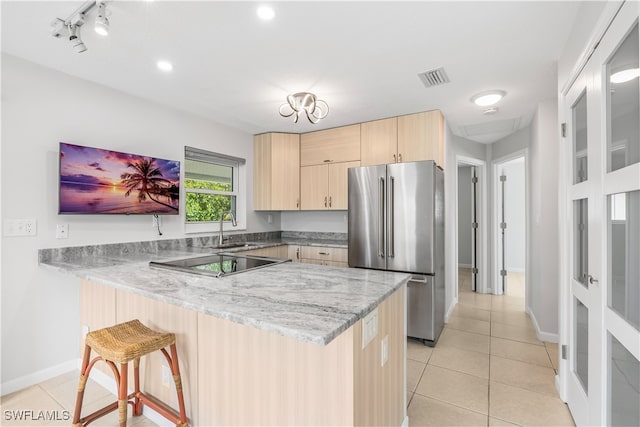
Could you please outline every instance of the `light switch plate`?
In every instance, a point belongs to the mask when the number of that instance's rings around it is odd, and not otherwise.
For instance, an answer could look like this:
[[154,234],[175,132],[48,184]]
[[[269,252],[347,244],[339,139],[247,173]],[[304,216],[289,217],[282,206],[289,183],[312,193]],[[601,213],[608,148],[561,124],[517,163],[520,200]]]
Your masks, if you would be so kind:
[[35,236],[37,233],[37,223],[35,219],[5,219],[3,222],[3,235],[8,237],[19,236]]
[[378,332],[378,309],[376,308],[362,319],[362,348],[363,349],[374,339]]

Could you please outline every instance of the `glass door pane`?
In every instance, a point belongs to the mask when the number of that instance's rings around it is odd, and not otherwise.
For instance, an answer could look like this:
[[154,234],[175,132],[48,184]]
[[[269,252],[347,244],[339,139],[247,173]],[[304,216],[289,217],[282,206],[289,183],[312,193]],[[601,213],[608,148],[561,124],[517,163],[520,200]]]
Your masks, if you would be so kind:
[[607,105],[607,171],[611,172],[640,161],[640,88],[639,79],[640,75],[638,25],[637,23],[613,54],[606,65]]
[[588,334],[589,330],[588,325],[588,319],[589,311],[585,305],[581,301],[576,298],[575,301],[575,326],[574,324],[575,350],[574,371],[579,379],[583,387],[585,393],[588,394]]
[[640,329],[640,191],[625,192],[608,196],[608,230],[609,234],[608,261],[608,306],[614,310],[637,329]]
[[573,276],[575,280],[585,286],[588,286],[588,227],[588,205],[587,199],[581,199],[574,202],[574,271]]
[[609,335],[610,339],[609,380],[610,395],[609,404],[609,418],[611,426],[640,426],[640,363],[615,337]]
[[585,91],[580,96],[572,108],[573,128],[573,183],[576,184],[588,180],[587,167],[587,133],[588,129],[587,120],[587,96]]

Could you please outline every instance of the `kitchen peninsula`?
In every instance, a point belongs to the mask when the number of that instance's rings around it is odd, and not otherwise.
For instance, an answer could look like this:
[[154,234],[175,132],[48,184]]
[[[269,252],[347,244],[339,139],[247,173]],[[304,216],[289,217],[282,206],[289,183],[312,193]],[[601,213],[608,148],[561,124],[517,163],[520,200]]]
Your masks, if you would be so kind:
[[[188,415],[193,425],[401,425],[406,417],[405,388],[405,286],[409,275],[397,273],[294,263],[285,263],[218,278],[150,268],[147,262],[197,256],[213,251],[200,247],[144,242],[140,244],[129,244],[41,250],[40,262],[43,266],[72,273],[81,279],[81,328],[92,330],[137,318],[152,328],[176,333]],[[143,389],[175,407],[175,392],[162,378],[161,356],[151,355],[141,364]],[[282,245],[282,242],[262,242],[263,247]]]

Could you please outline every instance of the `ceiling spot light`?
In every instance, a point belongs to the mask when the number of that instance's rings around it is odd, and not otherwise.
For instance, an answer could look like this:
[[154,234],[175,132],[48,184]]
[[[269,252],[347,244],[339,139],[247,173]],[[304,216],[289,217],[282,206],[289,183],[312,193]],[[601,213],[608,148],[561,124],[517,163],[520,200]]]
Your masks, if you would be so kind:
[[109,26],[110,24],[108,19],[106,16],[106,5],[102,0],[98,4],[98,13],[95,21],[94,28],[95,32],[102,36],[107,36],[109,33]]
[[158,61],[156,65],[157,65],[158,69],[163,70],[161,71],[169,72],[173,70],[173,65],[169,61],[163,60],[159,60],[161,61]]
[[628,69],[622,70],[612,74],[610,78],[611,83],[618,84],[627,82],[639,77],[640,77],[640,68],[630,68]]
[[506,92],[499,90],[491,90],[493,91],[488,91],[480,93],[472,97],[471,100],[474,103],[479,106],[489,106],[495,104],[501,100],[506,94]]
[[294,123],[297,123],[301,114],[305,113],[309,121],[314,124],[327,116],[329,110],[328,105],[325,101],[317,99],[314,94],[307,92],[301,92],[287,96],[287,103],[281,104],[279,111],[280,115],[284,117],[289,117],[294,115]]
[[261,6],[257,8],[257,14],[260,19],[267,21],[272,19],[275,17],[275,13],[274,9],[269,6]]
[[76,51],[76,52],[80,53],[84,52],[88,49],[84,44],[81,38],[80,29],[79,25],[68,25],[69,36],[69,40]]

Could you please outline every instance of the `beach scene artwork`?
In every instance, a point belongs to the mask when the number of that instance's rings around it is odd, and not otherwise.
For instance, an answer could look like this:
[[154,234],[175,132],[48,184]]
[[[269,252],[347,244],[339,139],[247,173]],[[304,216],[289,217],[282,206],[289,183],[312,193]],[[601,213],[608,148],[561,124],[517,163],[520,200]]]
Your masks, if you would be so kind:
[[64,214],[82,214],[86,213],[105,214],[179,214],[180,165],[179,161],[174,161],[64,143],[60,143],[60,172],[59,213]]

